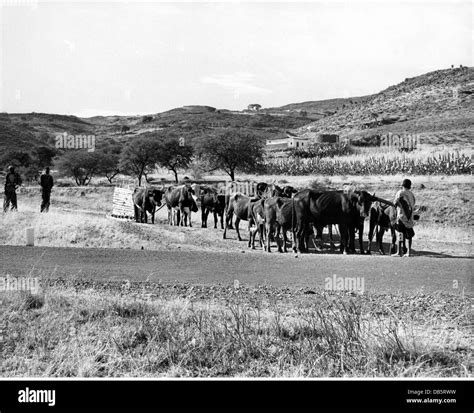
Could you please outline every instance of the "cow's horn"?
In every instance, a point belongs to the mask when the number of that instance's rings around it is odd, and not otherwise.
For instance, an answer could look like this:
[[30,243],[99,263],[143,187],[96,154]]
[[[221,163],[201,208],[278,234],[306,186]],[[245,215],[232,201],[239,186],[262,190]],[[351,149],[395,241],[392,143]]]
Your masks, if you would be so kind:
[[387,204],[391,206],[395,207],[395,204],[392,202],[379,197],[373,196],[372,195],[373,201],[377,201],[382,203]]

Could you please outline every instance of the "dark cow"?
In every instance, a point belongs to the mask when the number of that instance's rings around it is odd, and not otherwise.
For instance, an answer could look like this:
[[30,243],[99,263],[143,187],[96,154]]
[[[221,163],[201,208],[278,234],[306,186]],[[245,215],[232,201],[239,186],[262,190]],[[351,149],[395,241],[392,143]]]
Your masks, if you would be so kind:
[[275,184],[269,184],[264,191],[259,193],[257,189],[257,192],[259,197],[265,199],[267,199],[273,197],[282,197],[291,198],[293,194],[297,192],[292,186],[286,186],[282,188]]
[[290,186],[284,186],[282,190],[282,195],[280,196],[290,198],[294,195],[292,194],[294,194],[298,192],[294,187]]
[[383,246],[383,237],[386,231],[390,228],[392,239],[390,253],[394,252],[396,249],[396,238],[395,225],[397,216],[396,209],[392,206],[376,202],[371,208],[369,216],[369,231],[368,238],[369,240],[367,253],[370,254],[371,252],[372,241],[375,229],[376,240],[376,244],[381,255],[385,253]]
[[207,228],[207,221],[209,213],[212,213],[214,217],[214,228],[217,228],[218,218],[220,216],[221,229],[224,229],[223,218],[225,210],[225,195],[218,193],[217,189],[210,187],[202,187],[201,192],[200,199],[202,215],[202,228]]
[[[266,241],[266,251],[271,253],[271,246],[272,236],[276,240],[279,252],[287,252],[288,237],[286,232],[291,231],[294,239],[297,221],[294,206],[294,199],[283,197],[273,197],[266,200],[264,206],[265,235]],[[303,240],[307,249],[309,243],[309,239],[311,235],[316,234],[316,230],[312,222],[309,222],[305,230]],[[315,248],[318,249],[318,246],[313,241]]]
[[[197,212],[198,208],[193,196],[195,191],[188,185],[174,187],[174,186],[169,187],[165,193],[165,198],[168,210],[168,216],[170,225],[175,225],[187,226],[187,219],[189,216],[189,226],[192,227],[191,216],[191,212]],[[177,214],[177,220],[174,219],[174,210]]]
[[147,212],[151,213],[151,219],[153,225],[156,208],[162,205],[162,201],[163,191],[158,189],[152,188],[136,188],[133,194],[134,213],[136,222],[142,222],[147,223]]
[[[369,216],[372,209],[372,201],[382,205],[388,205],[394,208],[394,204],[381,198],[375,197],[375,194],[371,195],[364,191],[354,191],[348,195],[350,195],[353,207],[353,220],[349,228],[349,238],[351,242],[354,240],[355,236],[354,232],[357,231],[358,233],[360,253],[363,254],[365,253],[363,245],[363,235],[365,218]],[[353,252],[356,252],[352,242],[350,247]],[[366,212],[368,207],[368,213]]]
[[225,224],[223,239],[226,239],[227,230],[231,224],[233,215],[236,215],[235,227],[239,241],[242,241],[239,230],[239,222],[242,220],[248,221],[249,211],[249,207],[250,201],[257,201],[258,199],[249,197],[240,193],[236,193],[228,196],[226,211]]
[[363,252],[361,222],[363,226],[363,219],[368,216],[372,202],[378,201],[387,202],[371,195],[365,191],[355,191],[351,193],[345,193],[341,191],[328,191],[318,192],[310,189],[306,189],[297,193],[294,197],[295,203],[294,205],[297,223],[294,249],[300,252],[306,252],[306,249],[304,237],[309,224],[313,223],[318,230],[318,234],[327,225],[334,224],[338,225],[341,238],[341,243],[340,248],[341,252],[346,253],[350,250],[354,251],[355,228],[359,229],[359,240],[361,247],[361,252]]
[[261,183],[257,183],[256,188],[256,192],[255,196],[258,198],[262,198],[262,197],[266,190],[267,190],[268,184],[264,182],[259,182]]
[[256,192],[258,193],[260,198],[265,199],[267,199],[273,197],[279,197],[283,195],[283,191],[282,188],[275,184],[268,184],[266,188],[262,193]]

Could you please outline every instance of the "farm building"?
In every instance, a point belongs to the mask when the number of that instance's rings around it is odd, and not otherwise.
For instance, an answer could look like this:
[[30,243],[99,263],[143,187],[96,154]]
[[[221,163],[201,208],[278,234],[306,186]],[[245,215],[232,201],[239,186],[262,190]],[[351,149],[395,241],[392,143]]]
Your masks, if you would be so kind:
[[277,150],[284,150],[289,148],[291,149],[296,148],[294,149],[304,148],[308,146],[310,142],[307,138],[295,137],[284,137],[286,138],[267,139],[266,144],[266,149],[270,151]]

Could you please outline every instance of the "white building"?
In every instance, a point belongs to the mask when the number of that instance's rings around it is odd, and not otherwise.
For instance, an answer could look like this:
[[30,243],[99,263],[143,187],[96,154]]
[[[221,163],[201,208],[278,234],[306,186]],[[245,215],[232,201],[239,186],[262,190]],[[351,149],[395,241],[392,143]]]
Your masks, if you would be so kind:
[[297,149],[304,149],[308,146],[310,142],[307,138],[293,137],[287,137],[283,138],[267,139],[266,144],[266,149],[271,151],[274,150]]

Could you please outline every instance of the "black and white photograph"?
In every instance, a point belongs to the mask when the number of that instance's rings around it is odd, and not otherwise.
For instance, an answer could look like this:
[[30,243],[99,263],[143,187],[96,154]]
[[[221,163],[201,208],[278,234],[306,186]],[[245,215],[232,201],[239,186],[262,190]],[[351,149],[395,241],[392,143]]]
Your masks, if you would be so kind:
[[0,0],[0,16],[0,232],[0,411],[69,411],[165,408],[174,411],[287,411],[318,407],[333,411],[472,411],[468,388],[474,374],[473,156],[474,150],[474,8],[472,0],[238,1],[80,1]]

